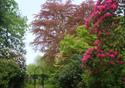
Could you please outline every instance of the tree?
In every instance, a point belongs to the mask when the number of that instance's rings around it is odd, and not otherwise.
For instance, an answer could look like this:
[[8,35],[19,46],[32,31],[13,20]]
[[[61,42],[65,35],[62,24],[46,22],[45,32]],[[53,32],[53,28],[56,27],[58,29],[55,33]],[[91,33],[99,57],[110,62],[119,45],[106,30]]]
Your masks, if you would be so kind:
[[[20,76],[18,75],[19,73],[17,72],[20,72],[18,64],[17,64],[13,61],[12,60],[6,61],[7,60],[3,60],[1,61],[0,62],[0,88],[7,88],[10,81],[10,79],[12,79],[17,76]],[[4,68],[4,69],[3,70],[3,68]],[[11,86],[10,85],[10,87],[11,87]]]
[[76,30],[76,33],[75,33],[71,35],[65,35],[64,39],[62,40],[61,40],[59,49],[60,53],[64,56],[62,57],[64,60],[65,57],[69,57],[73,55],[74,54],[78,54],[82,55],[83,51],[84,53],[86,49],[92,47],[93,46],[92,42],[95,41],[96,37],[97,36],[91,35],[90,36],[88,32],[83,26],[79,26]]
[[27,74],[29,83],[28,81],[27,86],[31,85],[31,83],[33,87],[33,85],[32,81],[34,81],[34,86],[35,88],[36,84],[40,86],[42,86],[42,88],[44,88],[44,83],[48,77],[49,74],[48,73],[49,69],[47,68],[49,67],[46,63],[44,59],[41,59],[40,57],[38,58],[37,59],[37,63],[35,64],[31,64],[27,66]]
[[[25,53],[23,41],[24,32],[25,32],[27,26],[26,23],[26,19],[23,17],[21,17],[19,11],[18,13],[18,8],[17,3],[13,0],[0,0],[0,59],[1,67],[0,71],[4,71],[2,72],[1,73],[1,77],[0,81],[2,81],[4,79],[6,82],[6,84],[1,84],[3,82],[0,82],[0,86],[2,88],[8,88],[9,85],[9,88],[17,88],[18,85],[18,88],[21,88],[23,85],[25,73],[25,60],[24,55]],[[8,77],[11,75],[13,75],[12,77]],[[16,84],[15,82],[16,80]]]
[[[96,40],[94,39],[97,38],[93,35],[89,35],[87,30],[82,26],[80,26],[76,29],[76,33],[75,33],[71,35],[65,35],[64,39],[62,40],[61,41],[59,45],[59,52],[60,53],[56,54],[55,61],[53,64],[47,63],[46,60],[42,57],[36,57],[39,59],[36,62],[36,64],[28,65],[27,68],[27,72],[30,76],[36,74],[36,75],[41,74],[49,75],[47,80],[44,80],[45,88],[78,88],[85,88],[85,84],[83,79],[82,76],[83,75],[81,65],[81,58],[82,54],[87,48],[92,47],[92,42]],[[33,83],[28,83],[31,84]]]
[[47,61],[43,58],[40,60],[38,60],[37,65],[39,64],[39,67],[43,68],[44,74],[45,72],[48,76],[48,78],[49,79],[45,80],[45,88],[70,88],[68,87],[75,88],[84,88],[85,84],[83,80],[82,79],[82,75],[81,60],[81,56],[84,51],[89,47],[93,47],[92,46],[91,42],[95,40],[95,36],[89,35],[87,31],[87,30],[84,29],[83,26],[79,26],[74,34],[70,35],[65,35],[64,39],[60,42],[59,52],[60,53],[56,54],[55,61],[53,64],[47,63],[45,62]]
[[[61,66],[60,67],[58,70],[55,75],[55,84],[58,86],[54,88],[87,88],[83,85],[85,85],[83,81],[82,80],[82,75],[81,60],[81,55],[76,54],[75,56],[75,54],[69,57],[65,60],[60,63]],[[82,84],[82,87],[79,86]]]
[[0,54],[0,58],[8,58],[10,54],[9,54],[11,51],[11,57],[15,54],[24,54],[25,52],[22,47],[25,45],[23,44],[22,40],[26,27],[26,19],[21,17],[18,11],[17,13],[17,9],[18,10],[16,2],[12,0],[1,0],[0,2],[1,6],[0,11],[1,16],[0,14],[1,19],[0,24],[0,50],[1,51]]
[[94,4],[94,2],[89,2],[91,1],[85,2],[84,2],[80,5],[78,5],[72,4],[70,0],[69,0],[65,3],[61,3],[60,1],[52,0],[47,0],[45,4],[43,4],[40,13],[36,15],[35,20],[33,22],[32,26],[33,32],[36,36],[36,37],[33,42],[33,45],[39,50],[45,53],[45,57],[49,59],[47,60],[53,60],[55,56],[59,51],[59,44],[62,39],[63,39],[66,34],[73,34],[75,31],[78,25],[80,25],[82,23],[82,19],[89,13],[91,9]]

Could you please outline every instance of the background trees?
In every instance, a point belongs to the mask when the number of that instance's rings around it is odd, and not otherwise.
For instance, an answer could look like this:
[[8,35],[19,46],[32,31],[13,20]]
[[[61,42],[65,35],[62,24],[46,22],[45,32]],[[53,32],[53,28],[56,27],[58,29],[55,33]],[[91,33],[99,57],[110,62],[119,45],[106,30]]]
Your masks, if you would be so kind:
[[[48,76],[48,79],[44,80],[45,85],[44,83],[45,88],[70,88],[68,87],[75,88],[86,88],[85,81],[84,83],[83,77],[82,66],[81,62],[82,54],[87,48],[92,47],[92,43],[91,42],[95,40],[95,36],[93,35],[94,36],[88,34],[87,30],[84,29],[83,26],[79,26],[76,30],[76,33],[75,33],[71,35],[65,35],[64,39],[62,40],[61,41],[59,45],[59,51],[56,55],[55,60],[53,64],[46,62],[45,58],[42,57],[42,60],[40,57],[39,59],[35,65],[29,65],[27,69],[27,71],[31,70],[34,75],[34,73],[33,69],[37,66],[39,67],[39,71],[40,71]],[[37,74],[39,73],[38,71]],[[30,67],[32,68],[29,68]]]
[[[88,15],[89,14],[94,4],[95,3],[91,1],[85,2],[82,3],[84,4],[78,5],[73,4],[69,1],[65,2],[67,3],[62,3],[58,1],[54,0],[52,1],[49,0],[43,5],[42,9],[40,13],[36,15],[36,19],[33,22],[33,32],[36,36],[36,38],[33,43],[35,47],[36,47],[45,53],[44,57],[44,60],[50,60],[48,61],[54,60],[53,67],[53,71],[50,71],[50,77],[45,87],[49,88],[65,88],[69,87],[74,88],[80,87],[91,88],[95,87],[96,88],[107,88],[118,87],[120,88],[124,86],[124,53],[124,39],[125,41],[124,34],[124,26],[123,28],[124,21],[123,17],[121,17],[115,16],[122,13],[123,8],[119,9],[118,10],[119,6],[118,4],[119,3],[114,0],[98,0],[98,1],[91,14],[92,15]],[[88,32],[86,32],[83,27],[76,28],[83,22],[81,22],[87,15],[88,17],[88,19],[84,22],[86,29],[88,29],[90,34],[96,34],[96,37],[94,35],[87,37],[85,36],[88,36]],[[84,68],[84,72],[82,75],[82,69],[78,68],[81,66],[80,62],[77,63],[78,58],[80,57],[81,53],[84,53],[83,60],[82,58],[83,63],[82,67]],[[91,42],[96,38],[96,40],[94,44]],[[85,53],[83,52],[87,49]],[[83,86],[78,86],[80,84]],[[81,83],[85,83],[85,85],[83,84]]]
[[0,0],[0,71],[2,71],[0,77],[0,87],[3,88],[8,88],[9,85],[9,88],[17,88],[18,85],[18,88],[22,88],[20,87],[23,86],[24,79],[25,73],[25,62],[24,55],[25,53],[23,41],[24,32],[25,32],[27,26],[26,23],[26,19],[20,16],[20,12],[19,14],[18,9],[17,3],[13,0]]
[[[82,72],[80,58],[81,58],[81,54],[88,48],[92,46],[91,42],[95,40],[95,36],[89,36],[87,30],[84,29],[83,26],[79,26],[83,23],[83,21],[88,15],[92,9],[94,2],[90,0],[86,1],[79,5],[74,4],[69,0],[65,3],[55,0],[47,0],[45,4],[43,4],[40,12],[36,15],[35,19],[32,24],[32,30],[36,37],[32,43],[36,49],[40,50],[41,52],[45,53],[43,57],[42,56],[42,61],[45,61],[47,65],[44,67],[48,67],[49,68],[47,73],[48,75],[48,80],[45,81],[45,88],[70,88],[68,87],[75,88],[85,88],[84,83],[82,79]],[[47,62],[49,61],[50,63],[48,64]],[[42,65],[41,63],[40,66]]]
[[94,2],[88,0],[88,2],[84,2],[80,5],[78,5],[72,4],[70,0],[67,0],[66,4],[59,1],[53,0],[47,0],[46,3],[43,4],[41,10],[36,16],[32,26],[33,32],[36,36],[36,37],[33,42],[34,47],[35,47],[42,52],[46,53],[43,55],[47,58],[49,58],[46,60],[53,60],[56,55],[59,51],[59,44],[62,39],[63,39],[66,34],[73,34],[75,31],[77,27],[77,26],[81,24],[85,16],[87,16],[90,12],[94,3]]

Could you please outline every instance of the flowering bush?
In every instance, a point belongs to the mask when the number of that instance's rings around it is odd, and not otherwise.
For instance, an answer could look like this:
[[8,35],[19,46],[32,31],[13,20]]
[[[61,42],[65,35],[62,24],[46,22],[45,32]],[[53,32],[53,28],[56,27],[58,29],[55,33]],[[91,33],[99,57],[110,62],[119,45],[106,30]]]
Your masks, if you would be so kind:
[[[122,53],[123,52],[124,52],[123,48],[124,42],[120,42],[122,39],[123,41],[125,40],[125,36],[122,35],[125,33],[123,29],[125,29],[121,23],[125,22],[120,20],[124,18],[122,17],[116,17],[115,14],[116,11],[118,6],[118,2],[115,0],[98,0],[89,18],[87,18],[84,22],[86,29],[92,34],[96,34],[97,38],[93,45],[95,46],[93,48],[89,48],[85,53],[82,60],[84,68],[84,73],[89,74],[88,81],[88,87],[91,88],[124,88],[124,82],[125,80],[123,80],[124,78],[124,57]],[[87,69],[87,73],[86,72]]]

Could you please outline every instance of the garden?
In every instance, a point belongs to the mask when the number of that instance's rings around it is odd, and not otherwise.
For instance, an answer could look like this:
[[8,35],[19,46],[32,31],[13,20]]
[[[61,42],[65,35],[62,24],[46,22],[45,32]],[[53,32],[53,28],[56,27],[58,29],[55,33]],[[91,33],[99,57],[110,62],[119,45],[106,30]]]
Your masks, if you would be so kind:
[[[28,21],[27,17],[22,16],[19,10],[18,3],[14,0],[0,0],[0,88],[125,88],[125,0],[84,0],[79,4],[73,3],[73,0],[47,0],[42,4],[39,12],[34,15],[34,17],[29,26],[27,22]],[[25,34],[27,30],[31,32],[34,36],[30,44],[35,51],[39,51],[41,53],[35,57],[35,62],[30,64],[26,64],[27,59],[25,56],[27,52],[24,41],[25,37]]]

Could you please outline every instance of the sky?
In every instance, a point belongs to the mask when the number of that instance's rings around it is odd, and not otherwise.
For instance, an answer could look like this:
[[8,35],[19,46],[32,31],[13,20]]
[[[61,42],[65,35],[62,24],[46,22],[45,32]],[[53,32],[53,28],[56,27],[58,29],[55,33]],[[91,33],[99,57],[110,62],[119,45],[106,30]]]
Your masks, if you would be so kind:
[[[32,20],[33,22],[34,14],[35,14],[39,12],[41,7],[41,4],[44,3],[44,0],[16,0],[16,1],[18,4],[20,12],[22,15],[22,16],[26,16],[28,20],[28,22],[26,23],[31,24]],[[25,56],[26,58],[26,64],[30,64],[35,62],[35,58],[38,56],[39,52],[34,51],[30,43],[33,41],[34,37],[30,31],[27,31],[25,34],[25,38],[24,39],[26,40],[24,40],[26,52],[27,52]]]
[[[46,1],[44,0],[16,0],[16,1],[18,4],[20,12],[22,15],[22,16],[26,16],[28,19],[28,24],[32,24],[30,23],[32,22],[34,18],[34,14],[36,14],[40,11],[41,7],[41,3],[42,4]],[[33,41],[34,37],[30,31],[27,31],[25,34],[25,38],[24,42],[25,44],[25,48],[27,52],[25,56],[26,58],[26,63],[27,65],[35,62],[35,58],[39,55],[43,55],[41,53],[37,51],[37,52],[33,50],[33,49],[30,43]],[[73,0],[74,2],[78,4],[79,3],[83,0]]]

